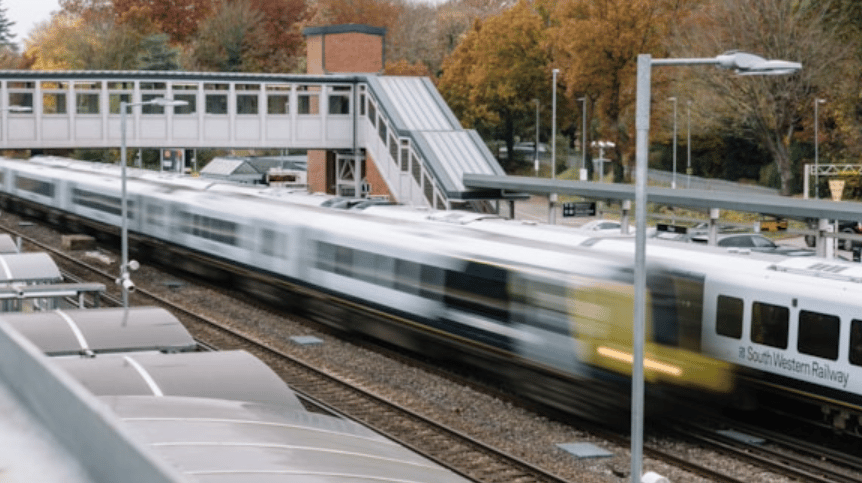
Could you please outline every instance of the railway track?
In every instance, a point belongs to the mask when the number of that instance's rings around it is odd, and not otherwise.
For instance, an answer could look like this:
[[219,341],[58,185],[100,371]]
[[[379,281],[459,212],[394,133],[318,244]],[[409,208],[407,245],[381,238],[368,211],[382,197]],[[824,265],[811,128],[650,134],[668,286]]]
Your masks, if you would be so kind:
[[[379,396],[341,377],[317,369],[276,347],[264,337],[242,330],[228,328],[214,320],[153,293],[140,285],[131,298],[132,304],[162,305],[176,314],[196,337],[219,349],[245,349],[259,357],[275,370],[299,393],[338,412],[361,422],[467,477],[476,481],[495,482],[568,481],[517,457],[497,450],[484,444],[476,438],[450,428],[392,401],[392,397]],[[85,263],[53,247],[7,228],[15,236],[21,236],[28,244],[51,253],[59,265],[72,276],[82,280],[104,282],[108,290],[106,297],[119,301],[120,289],[113,283],[116,275],[92,264]],[[685,470],[708,480],[732,483],[748,481],[678,456],[671,452],[648,446],[644,448],[645,456]],[[810,468],[793,472],[794,463],[789,463],[782,468],[775,465],[767,458],[752,459],[752,464],[802,480],[829,482],[859,482],[859,479],[812,479]],[[603,436],[623,448],[629,445],[628,439],[604,433]],[[107,300],[102,305],[111,305]]]

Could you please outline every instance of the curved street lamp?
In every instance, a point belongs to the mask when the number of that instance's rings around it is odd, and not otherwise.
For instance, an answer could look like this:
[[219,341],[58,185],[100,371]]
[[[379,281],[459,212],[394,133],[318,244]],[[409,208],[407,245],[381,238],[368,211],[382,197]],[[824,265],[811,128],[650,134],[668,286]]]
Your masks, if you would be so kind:
[[126,161],[126,120],[128,107],[147,105],[155,105],[166,107],[188,105],[187,101],[176,100],[158,97],[151,100],[131,103],[124,101],[120,102],[121,122],[121,227],[121,257],[120,276],[117,282],[122,288],[123,308],[129,308],[129,294],[134,288],[129,271],[137,268],[137,262],[129,263],[128,258],[128,215]]
[[636,102],[636,178],[635,195],[636,209],[635,292],[633,330],[633,342],[631,448],[631,483],[640,483],[642,470],[644,399],[643,359],[644,355],[646,271],[645,262],[646,220],[646,185],[651,86],[651,70],[653,66],[674,66],[708,64],[734,70],[738,75],[784,75],[794,73],[802,69],[801,63],[779,60],[768,60],[753,54],[736,51],[729,51],[713,58],[652,59],[651,54],[639,54],[637,61]]

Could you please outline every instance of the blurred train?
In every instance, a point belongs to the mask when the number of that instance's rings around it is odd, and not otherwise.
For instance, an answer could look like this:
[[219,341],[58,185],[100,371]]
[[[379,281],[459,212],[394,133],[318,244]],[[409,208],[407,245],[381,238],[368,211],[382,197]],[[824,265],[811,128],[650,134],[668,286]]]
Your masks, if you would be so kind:
[[[592,416],[628,410],[632,354],[633,242],[630,238],[597,238],[567,228],[532,226],[473,213],[434,212],[397,206],[370,206],[360,212],[323,208],[324,197],[280,191],[236,187],[133,171],[128,182],[129,226],[137,251],[147,250],[171,265],[234,281],[240,288],[308,311],[333,327],[367,334],[420,353],[457,360],[495,375],[530,397],[574,413]],[[775,391],[815,405],[835,426],[858,431],[862,404],[862,321],[862,276],[857,265],[812,258],[793,260],[748,253],[729,253],[710,248],[658,242],[648,247],[647,334],[645,365],[648,396],[674,402],[679,398],[724,396],[754,404],[765,391]],[[118,168],[53,158],[28,162],[7,160],[0,164],[2,205],[70,227],[116,232],[121,220]]]

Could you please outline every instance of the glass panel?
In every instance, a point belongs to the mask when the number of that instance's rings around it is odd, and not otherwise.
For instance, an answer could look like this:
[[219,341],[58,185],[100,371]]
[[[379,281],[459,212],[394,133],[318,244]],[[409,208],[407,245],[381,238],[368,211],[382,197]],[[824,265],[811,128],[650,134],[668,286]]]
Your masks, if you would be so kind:
[[134,90],[134,82],[128,81],[130,82],[108,82],[108,90]]
[[41,81],[41,88],[44,90],[66,90],[68,87],[68,82],[46,81]]
[[768,304],[759,302],[755,302],[752,307],[752,329],[751,340],[756,343],[783,349],[787,349],[788,341],[789,310],[787,307]]
[[[33,108],[33,94],[24,92],[9,92],[9,106],[17,106]],[[26,112],[20,113],[10,112],[10,114],[30,114]]]
[[197,90],[199,86],[200,85],[195,83],[191,83],[189,84],[172,84],[172,90],[175,91],[184,90],[182,91]]
[[43,93],[43,114],[67,114],[66,97],[66,93]]
[[100,111],[99,94],[84,94],[78,93],[76,96],[76,114],[99,114]]
[[225,91],[229,90],[229,84],[223,83],[206,83],[204,84],[204,88],[205,90],[214,91]]
[[273,94],[267,95],[267,110],[268,114],[278,114],[282,115],[289,114],[289,95]]
[[180,101],[184,101],[188,104],[180,106],[174,106],[174,114],[181,115],[195,114],[197,112],[196,107],[197,95],[193,94],[175,94],[173,99]]
[[850,342],[849,359],[850,363],[858,366],[862,366],[862,320],[852,320],[851,325]]
[[840,320],[837,316],[806,311],[802,310],[799,315],[798,352],[836,361],[838,357],[840,325]]
[[162,82],[140,82],[140,90],[166,90],[166,83]]
[[738,298],[720,295],[717,300],[716,323],[716,332],[720,335],[740,339],[742,334],[743,320],[743,300]]
[[348,96],[342,95],[329,95],[329,108],[328,112],[332,115],[346,115],[350,114],[350,101]]
[[13,81],[9,81],[6,86],[10,89],[35,89],[35,82]]
[[227,104],[227,95],[221,94],[206,94],[206,114],[213,114],[224,115],[228,113]]
[[252,115],[258,114],[258,95],[241,94],[236,96],[237,110],[237,114]]
[[237,91],[259,91],[260,89],[260,84],[235,84],[234,89]]
[[131,103],[131,93],[109,93],[109,112],[112,114],[121,114],[120,110],[120,106],[121,102]]
[[[164,106],[152,104],[142,104],[141,107],[141,113],[147,115],[164,115]],[[158,98],[164,98],[164,93],[157,94],[142,94],[142,102],[146,102],[151,101]]]

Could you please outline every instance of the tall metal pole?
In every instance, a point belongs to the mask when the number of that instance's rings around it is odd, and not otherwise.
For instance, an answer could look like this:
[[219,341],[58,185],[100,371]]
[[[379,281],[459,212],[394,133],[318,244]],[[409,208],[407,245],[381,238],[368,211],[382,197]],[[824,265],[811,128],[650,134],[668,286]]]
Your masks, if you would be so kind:
[[824,99],[815,98],[814,105],[815,120],[814,124],[815,158],[815,199],[819,199],[819,119],[818,108],[819,104],[825,103]]
[[586,96],[578,99],[583,102],[582,121],[582,158],[581,169],[586,169],[586,164],[587,134],[586,130],[587,128],[587,123],[586,119],[587,113],[587,100]]
[[677,160],[677,97],[671,97],[667,99],[672,101],[674,106],[673,127],[673,162],[672,179],[671,188],[674,189],[676,188]]
[[691,100],[687,100],[687,171],[686,169],[687,177],[687,188],[690,188],[690,183],[692,174],[691,159],[691,126],[690,122],[691,108]]
[[129,304],[129,293],[125,281],[128,277],[128,224],[127,219],[128,211],[127,200],[126,151],[126,120],[129,103],[122,100],[120,104],[121,114],[121,209],[121,254],[120,283],[122,290],[122,299],[124,308],[128,308]]
[[[556,144],[555,140],[556,130],[556,105],[557,77],[560,69],[552,69],[552,81],[553,85],[552,92],[552,126],[551,149],[551,157],[552,179],[555,179],[556,165]],[[555,217],[556,211],[555,206],[557,194],[552,192],[549,196],[549,222],[551,225],[555,224]]]
[[534,101],[536,105],[536,137],[534,149],[534,156],[535,154],[534,162],[534,166],[537,178],[539,174],[539,99],[535,97]]
[[648,139],[650,114],[651,78],[651,54],[640,54],[637,61],[636,96],[636,158],[635,215],[636,231],[634,279],[635,293],[633,320],[633,346],[631,438],[631,483],[640,483],[642,472],[643,433],[644,417],[644,382],[643,363],[645,324],[646,260],[645,256],[646,236],[646,188]]

